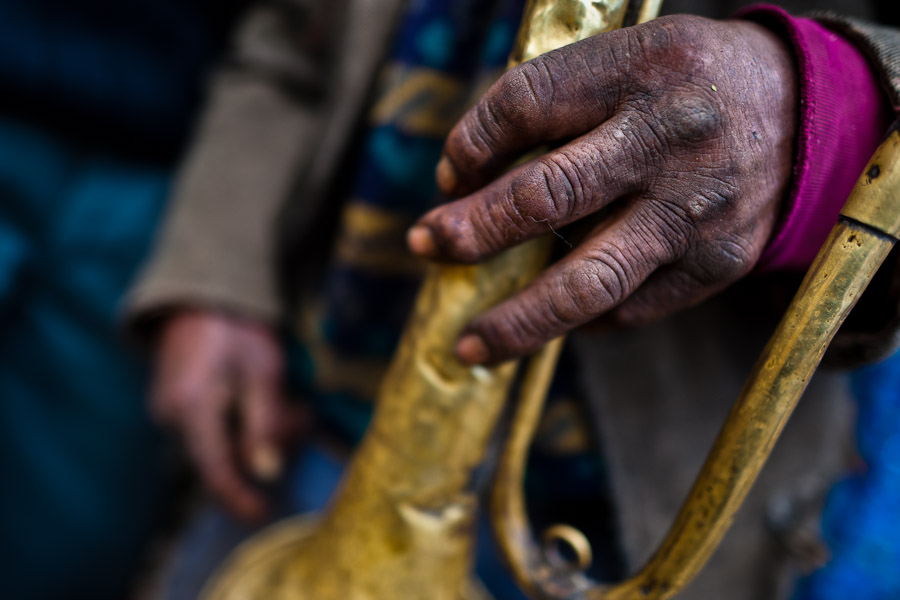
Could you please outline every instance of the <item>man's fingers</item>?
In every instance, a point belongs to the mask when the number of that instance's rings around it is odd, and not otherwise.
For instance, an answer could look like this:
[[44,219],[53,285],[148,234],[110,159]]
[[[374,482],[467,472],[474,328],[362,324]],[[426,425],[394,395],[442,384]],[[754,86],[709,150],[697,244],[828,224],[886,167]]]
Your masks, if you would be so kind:
[[689,253],[679,261],[659,269],[626,300],[602,318],[617,327],[635,327],[654,322],[677,312],[695,305],[725,288],[748,273],[756,262],[752,247],[762,247],[753,240],[731,235],[715,240],[695,240]]
[[715,293],[718,289],[708,287],[705,283],[693,276],[679,265],[668,265],[657,270],[630,296],[599,319],[597,325],[601,330],[606,327],[615,329],[639,327],[649,324],[694,305]]
[[157,356],[157,362],[150,397],[150,413],[157,422],[168,427],[177,427],[187,404],[204,395],[217,386],[220,375],[211,355],[199,352],[193,353],[184,352],[182,347],[176,342],[162,345]]
[[180,420],[184,439],[189,453],[204,483],[211,493],[236,515],[244,519],[253,520],[261,517],[265,509],[263,497],[242,478],[230,440],[227,422],[224,413],[209,408],[220,403],[206,402],[190,403],[196,408],[183,416]]
[[451,132],[445,145],[444,154],[437,170],[438,184],[446,195],[456,196],[471,192],[489,181],[513,160],[538,145],[573,138],[591,129],[611,115],[620,98],[620,76],[627,71],[621,63],[631,56],[618,50],[630,46],[622,39],[633,34],[628,30],[619,30],[602,35],[603,44],[582,42],[537,58],[508,71],[489,89],[476,106],[469,110]]
[[162,422],[179,429],[192,460],[205,484],[218,499],[236,515],[249,519],[261,517],[265,507],[264,498],[245,476],[246,467],[254,470],[260,479],[271,479],[279,470],[278,446],[285,424],[279,422],[280,391],[282,360],[276,336],[263,323],[240,320],[208,310],[180,311],[166,323],[159,348],[152,404],[153,411]]
[[648,147],[646,140],[659,140],[649,133],[644,119],[632,112],[623,111],[597,129],[510,172],[468,197],[440,206],[422,217],[409,234],[409,244],[413,252],[432,259],[471,263],[479,261],[525,240],[557,229],[605,207],[620,197],[638,192],[645,183],[647,170],[661,160],[662,149]]
[[242,376],[242,392],[240,396],[240,408],[242,415],[241,447],[245,463],[256,477],[263,481],[272,481],[278,478],[282,471],[282,461],[280,433],[282,428],[281,422],[285,415],[286,409],[281,393],[280,371],[269,367],[258,366],[249,368]]
[[647,201],[635,200],[623,213],[610,222],[602,224],[582,245],[542,274],[524,290],[473,320],[465,329],[457,344],[457,354],[462,361],[469,364],[494,363],[531,353],[548,341],[611,310],[631,296],[656,269],[675,260],[684,252],[689,240],[688,224],[658,213],[667,209],[648,205]]
[[203,379],[204,385],[187,385],[191,380],[187,377],[175,381],[171,380],[167,389],[160,390],[158,399],[155,404],[166,407],[166,419],[169,424],[179,429],[187,451],[205,486],[231,512],[244,519],[253,520],[262,516],[265,507],[263,499],[240,475],[226,417],[228,407],[234,393],[233,389],[219,378],[212,377]]

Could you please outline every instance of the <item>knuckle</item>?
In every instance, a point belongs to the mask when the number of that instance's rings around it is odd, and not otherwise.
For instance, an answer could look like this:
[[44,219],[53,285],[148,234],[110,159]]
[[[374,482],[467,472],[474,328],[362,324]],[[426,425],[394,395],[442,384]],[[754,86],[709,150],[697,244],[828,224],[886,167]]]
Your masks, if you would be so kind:
[[655,134],[669,145],[694,144],[720,137],[724,130],[724,120],[720,98],[710,90],[710,83],[705,76],[713,67],[708,48],[702,41],[708,37],[708,20],[694,17],[679,16],[659,18],[647,26],[633,28],[634,41],[631,45],[642,58],[643,67],[631,78],[627,98],[629,106],[636,106],[647,114],[647,123]]
[[559,282],[554,294],[551,293],[547,307],[549,318],[562,328],[572,327],[581,323],[594,313],[596,294],[592,287],[591,275],[583,269],[576,266],[566,271]]
[[[446,207],[435,215],[428,223],[436,246],[440,255],[462,263],[476,263],[483,259],[491,252],[501,248],[503,244],[500,232],[508,230],[509,226],[503,214],[498,214],[496,208],[483,209],[467,204],[455,203]],[[506,203],[500,202],[502,211]],[[485,214],[485,209],[490,214]]]
[[514,212],[509,216],[523,229],[534,228],[534,223],[565,220],[570,219],[583,193],[578,176],[574,173],[575,168],[572,162],[561,154],[554,156],[544,156],[538,159],[520,175],[511,180],[509,193]]
[[537,167],[541,175],[544,197],[549,200],[552,211],[551,216],[557,220],[568,221],[584,214],[589,194],[582,183],[585,179],[582,166],[583,158],[572,154],[575,150],[566,151],[562,150],[542,158]]
[[463,175],[484,168],[490,168],[500,160],[499,149],[501,144],[502,122],[499,109],[491,97],[487,95],[473,107],[458,123],[451,132],[445,144],[445,155],[458,173]]
[[485,131],[478,114],[483,110],[481,102],[473,108],[473,117],[468,116],[462,119],[451,133],[446,143],[445,150],[446,156],[457,171],[467,172],[475,168],[478,164],[489,160],[493,155],[493,139]]
[[622,48],[627,46],[627,41],[623,42],[629,35],[627,28],[613,31],[556,50],[540,58],[550,75],[549,79],[553,88],[551,106],[563,105],[576,107],[580,110],[595,111],[598,116],[612,114],[621,101],[625,80],[634,70],[629,53]]
[[537,159],[528,168],[511,180],[509,188],[507,214],[508,221],[523,230],[534,230],[536,223],[566,224],[583,216],[592,211],[593,192],[589,183],[595,179],[590,156],[583,156],[589,150],[581,148],[560,149]]
[[596,316],[622,301],[632,287],[633,274],[626,258],[620,249],[610,245],[591,248],[590,253],[568,270],[563,282],[565,292],[570,304],[569,310],[579,319],[583,319]]
[[626,55],[632,65],[639,65],[637,71],[628,75],[627,92],[651,92],[659,89],[660,77],[664,79],[683,68],[685,59],[682,55],[686,45],[679,43],[680,26],[672,26],[671,18],[661,17],[643,26],[628,28],[629,34],[627,38]]
[[681,15],[664,16],[656,19],[642,27],[629,28],[633,35],[635,47],[645,60],[683,66],[701,59],[707,51],[698,41],[704,37],[703,31],[711,21],[695,15]]
[[516,67],[508,72],[501,80],[504,84],[500,89],[499,97],[503,99],[502,106],[508,107],[509,113],[504,115],[513,122],[517,119],[540,119],[546,117],[555,95],[555,86],[552,66],[550,60],[547,56],[539,56]]
[[535,193],[535,178],[527,171],[512,178],[500,202],[495,205],[495,213],[488,218],[496,224],[502,223],[504,234],[514,233],[519,236],[526,231],[530,222],[542,219],[546,210],[538,206],[534,199],[540,195]]
[[718,217],[735,205],[735,191],[729,186],[719,186],[718,190],[714,185],[702,185],[703,190],[687,195],[685,205],[685,216],[696,223],[701,222]]
[[490,157],[494,153],[499,141],[502,137],[505,122],[509,120],[509,113],[511,109],[491,98],[487,98],[476,105],[473,120],[466,123],[470,126],[465,129],[467,145],[479,155]]
[[661,101],[658,107],[658,115],[655,120],[663,127],[665,137],[677,145],[682,144],[693,144],[719,138],[723,133],[723,120],[719,106],[710,99],[697,92],[687,92],[673,95]]
[[665,126],[656,115],[652,107],[653,99],[646,99],[630,103],[627,110],[623,115],[618,138],[619,142],[624,146],[625,154],[633,164],[635,174],[646,179],[651,179],[651,174],[659,172],[662,165],[673,153],[673,146],[672,141],[665,130]]
[[473,162],[493,164],[503,157],[507,151],[507,140],[534,137],[530,132],[534,125],[546,118],[554,94],[552,78],[543,58],[539,57],[507,72],[500,79],[473,109],[469,116],[460,122],[458,136],[451,136],[448,152],[458,166],[467,167]]
[[693,261],[695,268],[691,271],[698,283],[708,286],[733,281],[745,275],[752,269],[756,254],[750,241],[741,236],[733,235],[724,238],[701,243],[693,251]]
[[536,340],[540,338],[541,333],[535,319],[529,317],[526,310],[519,306],[509,306],[503,313],[488,321],[479,323],[479,328],[483,337],[493,349],[495,354],[504,357],[523,354],[537,346]]
[[660,176],[655,179],[655,187],[648,195],[649,203],[657,218],[666,224],[671,233],[676,234],[680,231],[683,237],[688,238],[692,237],[711,223],[716,223],[731,215],[736,215],[739,202],[740,190],[738,183],[738,169],[727,160],[723,161],[721,157],[705,157],[708,162],[702,166],[697,165],[698,157],[694,156],[678,165],[664,176]]
[[632,49],[638,50],[642,55],[647,57],[664,56],[668,53],[673,45],[673,29],[668,26],[673,19],[670,17],[660,17],[644,27],[637,27],[632,29]]
[[581,268],[572,270],[565,279],[566,298],[568,299],[567,313],[573,321],[600,314],[604,307],[615,303],[620,294],[620,287],[616,278],[608,277],[609,271],[604,267],[600,267],[592,261]]
[[738,184],[739,170],[728,158],[705,156],[706,164],[698,166],[699,157],[694,156],[678,165],[664,178],[659,176],[656,181],[657,185],[652,193],[652,198],[658,207],[665,208],[686,225],[697,227],[704,223],[718,220],[737,211],[740,188]]
[[687,215],[685,209],[677,202],[658,197],[643,204],[643,210],[635,211],[632,224],[635,236],[631,246],[632,253],[645,259],[655,256],[662,262],[668,262],[684,254],[696,234],[696,226]]
[[729,239],[719,241],[717,245],[718,247],[718,254],[724,258],[728,266],[726,271],[735,276],[739,276],[747,273],[752,267],[758,252],[754,252],[752,242],[740,236],[734,236]]

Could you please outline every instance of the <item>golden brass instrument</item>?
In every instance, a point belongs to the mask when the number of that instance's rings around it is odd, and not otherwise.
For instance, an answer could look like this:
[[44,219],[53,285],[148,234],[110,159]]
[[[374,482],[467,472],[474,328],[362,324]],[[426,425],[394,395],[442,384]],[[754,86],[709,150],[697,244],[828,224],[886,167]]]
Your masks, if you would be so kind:
[[[237,549],[207,586],[202,597],[211,600],[263,599],[354,600],[489,600],[489,595],[470,575],[477,502],[472,476],[484,458],[517,369],[515,362],[491,368],[462,366],[453,356],[452,342],[470,318],[511,295],[533,278],[547,261],[550,241],[540,238],[513,249],[479,266],[432,266],[378,396],[374,420],[347,469],[337,495],[321,517],[298,517],[274,526]],[[700,570],[729,525],[836,330],[888,252],[900,230],[900,202],[890,196],[900,183],[900,133],[894,131],[857,185],[839,222],[806,278],[796,298],[746,384],[700,476],[664,544],[640,573],[619,585],[604,589],[583,575],[591,547],[577,530],[561,525],[546,532],[544,549],[532,539],[520,488],[526,453],[561,344],[557,339],[531,359],[509,438],[500,463],[490,506],[497,536],[519,584],[534,599],[665,599],[677,593]],[[564,44],[621,26],[628,13],[628,0],[530,0],[511,61],[512,65]],[[550,549],[560,541],[574,548],[577,565],[556,559]],[[658,12],[659,0],[647,0],[637,10],[637,21],[649,20]]]

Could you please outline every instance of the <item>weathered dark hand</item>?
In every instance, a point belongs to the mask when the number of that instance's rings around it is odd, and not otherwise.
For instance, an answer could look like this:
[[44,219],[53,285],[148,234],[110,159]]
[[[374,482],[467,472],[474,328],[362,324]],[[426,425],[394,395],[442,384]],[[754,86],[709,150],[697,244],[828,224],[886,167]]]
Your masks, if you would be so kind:
[[[773,229],[791,174],[798,107],[796,74],[791,51],[778,37],[757,24],[738,21],[719,22],[690,16],[674,16],[588,39],[530,61],[506,73],[458,123],[447,140],[437,175],[440,188],[450,196],[467,196],[431,211],[408,234],[412,251],[439,261],[478,262],[505,248],[580,220],[588,230],[573,250],[520,293],[474,320],[464,331],[456,350],[467,363],[489,363],[529,353],[551,338],[602,315],[618,325],[638,325],[697,303],[751,271]],[[557,147],[493,180],[517,156],[547,143]]]

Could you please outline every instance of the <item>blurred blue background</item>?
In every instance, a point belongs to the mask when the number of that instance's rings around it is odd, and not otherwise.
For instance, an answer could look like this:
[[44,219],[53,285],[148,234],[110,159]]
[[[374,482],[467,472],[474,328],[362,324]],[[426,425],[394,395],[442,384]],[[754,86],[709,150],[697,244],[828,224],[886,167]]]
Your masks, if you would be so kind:
[[124,598],[161,520],[170,488],[162,438],[146,416],[146,366],[122,344],[116,320],[118,305],[146,255],[164,207],[171,177],[200,102],[210,67],[220,52],[242,3],[232,0],[1,0],[0,5],[0,516],[0,596],[16,600],[60,598]]

